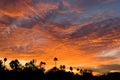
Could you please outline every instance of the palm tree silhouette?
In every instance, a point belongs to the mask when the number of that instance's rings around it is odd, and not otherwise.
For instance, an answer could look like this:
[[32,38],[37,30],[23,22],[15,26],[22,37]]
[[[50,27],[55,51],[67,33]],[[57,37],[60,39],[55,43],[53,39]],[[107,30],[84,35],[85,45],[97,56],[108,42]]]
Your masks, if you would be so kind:
[[60,65],[60,70],[63,70],[63,65]]
[[73,67],[70,66],[70,71],[72,72],[73,71]]
[[63,66],[63,70],[65,70],[66,66],[64,64]]
[[7,62],[7,58],[4,58],[4,67],[5,65],[6,60]]
[[55,65],[56,68],[57,64],[58,58],[56,56],[54,59]]
[[60,65],[60,70],[65,70],[66,66],[64,65]]
[[79,71],[81,69],[78,68],[75,70]]

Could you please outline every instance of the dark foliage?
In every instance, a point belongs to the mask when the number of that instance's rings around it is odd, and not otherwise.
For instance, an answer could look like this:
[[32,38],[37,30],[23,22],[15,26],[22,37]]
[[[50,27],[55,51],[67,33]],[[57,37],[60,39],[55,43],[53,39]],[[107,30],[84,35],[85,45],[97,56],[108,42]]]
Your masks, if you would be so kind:
[[0,62],[0,80],[120,80],[120,73],[108,73],[107,75],[95,76],[92,75],[92,70],[88,70],[86,69],[84,70],[77,68],[76,72],[77,70],[79,73],[80,74],[76,73],[78,74],[73,73],[73,67],[70,66],[70,70],[68,71],[65,70],[66,66],[64,65],[60,65],[60,68],[57,68],[56,66],[45,72],[45,71],[44,67],[41,67],[41,65],[45,65],[47,63],[43,62],[40,62],[40,68],[36,66],[35,61],[36,60],[33,60],[29,62],[26,63],[25,66],[22,66],[18,60],[16,59],[17,60],[12,60],[9,64],[12,70],[8,70],[5,66],[5,61],[6,63],[7,59],[6,57],[3,61],[1,59]]

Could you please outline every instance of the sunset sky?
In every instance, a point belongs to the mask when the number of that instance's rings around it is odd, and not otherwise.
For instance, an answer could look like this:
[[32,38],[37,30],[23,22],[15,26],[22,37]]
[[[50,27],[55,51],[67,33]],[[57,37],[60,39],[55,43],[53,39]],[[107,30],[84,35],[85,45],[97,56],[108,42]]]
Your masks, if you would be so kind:
[[58,67],[60,64],[68,66],[66,67],[72,66],[76,68],[90,68],[94,70],[96,72],[102,72],[100,73],[115,71],[120,71],[120,0],[0,0],[0,58],[2,59],[5,57],[7,57],[9,63],[9,60],[18,59],[23,63],[26,61],[29,61],[33,59],[37,60],[38,64],[40,61],[44,61],[47,63],[46,68],[50,68],[54,66],[53,58],[56,57],[59,59],[58,63]]

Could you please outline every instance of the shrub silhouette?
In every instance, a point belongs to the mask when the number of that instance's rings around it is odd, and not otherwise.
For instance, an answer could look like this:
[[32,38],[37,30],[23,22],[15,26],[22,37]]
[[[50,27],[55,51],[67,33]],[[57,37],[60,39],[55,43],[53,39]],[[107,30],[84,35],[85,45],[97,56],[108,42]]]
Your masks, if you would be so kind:
[[17,60],[13,60],[9,63],[12,70],[17,71],[21,70],[22,68],[20,62],[16,59]]
[[3,62],[4,61],[0,60],[0,72],[4,71],[5,67],[4,65],[3,67]]

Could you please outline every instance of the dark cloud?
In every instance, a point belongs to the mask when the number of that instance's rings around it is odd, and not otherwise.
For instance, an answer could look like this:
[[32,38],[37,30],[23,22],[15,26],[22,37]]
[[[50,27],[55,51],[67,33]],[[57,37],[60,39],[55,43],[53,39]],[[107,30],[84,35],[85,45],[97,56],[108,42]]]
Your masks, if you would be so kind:
[[112,70],[120,70],[120,64],[114,64],[110,65],[101,65],[100,68]]
[[[103,49],[107,49],[110,48],[113,44],[115,39],[117,39],[119,42],[120,37],[119,39],[119,36],[117,37],[116,34],[120,34],[119,32],[120,28],[118,26],[120,25],[119,23],[120,19],[119,18],[115,18],[113,19],[109,19],[95,23],[89,24],[86,26],[84,26],[77,30],[71,34],[71,39],[72,39],[76,41],[80,41],[78,40],[87,42],[85,44],[81,44],[80,47],[81,49],[86,50],[87,48],[87,51],[93,51],[91,50],[95,49],[95,51],[101,50],[100,51]],[[119,46],[119,44],[116,44],[116,46]],[[115,31],[116,33],[113,32]],[[115,35],[116,37],[114,37]]]
[[24,6],[23,2],[22,2],[19,0],[8,0],[10,1],[6,0],[1,0],[0,5],[0,12],[6,15],[11,16],[20,16],[18,15],[23,14]]
[[0,20],[0,24],[10,25],[10,24],[15,20],[17,19],[4,15],[2,16],[1,16]]
[[114,72],[119,72],[120,68],[120,65],[118,64],[112,64],[108,65],[101,65],[97,67],[93,68],[92,68],[94,72],[99,72],[103,74],[103,73]]
[[97,57],[97,59],[102,60],[114,60],[119,58],[112,56],[114,57],[110,56],[112,57],[109,56],[107,57]]
[[99,68],[102,70],[100,71],[107,72],[118,71],[118,73],[120,69],[120,65],[118,64],[113,64],[111,65],[101,65]]

